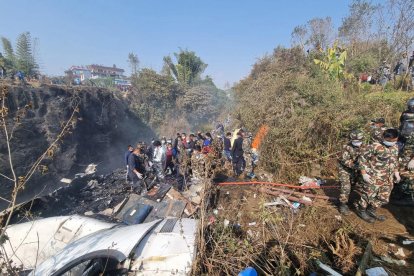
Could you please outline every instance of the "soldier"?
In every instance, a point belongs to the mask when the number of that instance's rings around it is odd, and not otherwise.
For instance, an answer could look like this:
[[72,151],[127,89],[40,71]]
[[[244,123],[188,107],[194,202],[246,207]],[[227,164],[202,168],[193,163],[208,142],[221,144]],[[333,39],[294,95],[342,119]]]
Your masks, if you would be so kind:
[[218,134],[216,138],[212,141],[210,154],[213,155],[214,159],[219,160],[222,158],[222,154],[224,149],[224,145],[223,140],[220,134]]
[[382,140],[383,133],[387,128],[385,125],[385,119],[383,118],[379,118],[371,120],[371,137],[370,141],[371,143],[376,142],[381,142]]
[[408,61],[407,54],[408,53],[404,52],[401,58],[397,63],[394,69],[394,88],[398,90],[399,89],[408,89],[409,74],[408,73]]
[[379,84],[383,86],[384,87],[387,83],[387,82],[391,80],[391,74],[390,65],[386,63],[388,62],[385,60],[384,60],[382,65],[379,69]]
[[200,145],[196,145],[194,149],[194,151],[191,157],[191,163],[193,179],[194,177],[196,180],[203,179],[201,178],[205,176],[205,155],[201,153],[201,147]]
[[178,143],[178,153],[177,157],[178,167],[178,174],[180,174],[184,176],[184,178],[187,174],[189,169],[190,164],[190,160],[191,161],[189,156],[186,152],[186,149],[184,145],[180,140]]
[[340,195],[339,199],[340,203],[339,210],[341,214],[345,215],[349,215],[350,211],[348,207],[348,203],[352,185],[357,184],[359,175],[358,166],[358,159],[361,153],[363,142],[364,136],[362,132],[358,130],[355,130],[350,133],[350,141],[345,145],[343,147],[342,153],[338,160],[339,170],[339,179],[341,187]]
[[357,214],[364,220],[370,223],[374,222],[375,220],[383,221],[386,219],[384,216],[376,214],[376,209],[381,206],[389,202],[390,194],[393,188],[393,177],[395,183],[399,183],[401,179],[398,170],[398,148],[397,144],[398,136],[398,130],[394,129],[387,129],[383,134],[383,140],[381,143],[377,142],[367,146],[358,159],[363,181],[360,193],[360,198],[356,204],[357,210]]

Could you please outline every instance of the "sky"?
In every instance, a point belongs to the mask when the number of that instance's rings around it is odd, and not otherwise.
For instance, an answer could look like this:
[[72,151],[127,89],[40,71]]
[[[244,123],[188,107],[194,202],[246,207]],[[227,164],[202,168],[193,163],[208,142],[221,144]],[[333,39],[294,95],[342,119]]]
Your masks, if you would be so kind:
[[226,83],[233,84],[248,75],[254,63],[279,45],[290,47],[291,39],[291,32],[295,26],[306,23],[310,18],[331,16],[336,28],[347,13],[350,1],[340,0],[253,0],[207,0],[201,1],[191,0],[110,0],[0,0],[1,19],[0,34],[14,42],[20,33],[29,31],[33,38],[37,38],[36,51],[42,73],[49,75],[61,75],[72,65],[98,64],[111,66],[114,64],[130,72],[127,60],[128,53],[133,52],[139,56],[141,68],[148,67],[158,71],[162,68],[164,56],[173,54],[181,48],[195,51],[208,66],[204,75],[210,75],[219,87],[223,88]]

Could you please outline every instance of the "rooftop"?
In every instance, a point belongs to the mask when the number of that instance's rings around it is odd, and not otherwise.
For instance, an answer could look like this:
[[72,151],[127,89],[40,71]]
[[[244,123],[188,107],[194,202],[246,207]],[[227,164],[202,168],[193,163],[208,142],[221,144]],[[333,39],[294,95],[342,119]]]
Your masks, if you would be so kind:
[[111,67],[104,66],[100,65],[93,64],[88,66],[87,65],[88,69],[93,70],[99,70],[97,69],[105,70],[109,70],[113,71],[122,72],[123,74],[124,70],[125,69],[117,68],[115,64]]

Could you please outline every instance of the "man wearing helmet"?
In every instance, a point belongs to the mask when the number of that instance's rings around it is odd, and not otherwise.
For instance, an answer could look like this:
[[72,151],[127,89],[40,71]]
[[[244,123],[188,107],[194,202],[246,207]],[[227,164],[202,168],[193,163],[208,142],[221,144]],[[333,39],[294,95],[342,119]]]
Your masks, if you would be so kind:
[[370,223],[374,222],[375,220],[384,221],[385,217],[376,213],[377,208],[389,202],[390,194],[393,188],[393,183],[399,183],[401,179],[398,171],[399,167],[398,158],[398,148],[397,143],[399,131],[395,129],[387,129],[383,134],[383,139],[381,143],[375,142],[364,149],[359,158],[358,161],[363,180],[360,192],[360,197],[357,203],[356,202],[357,213],[362,219]]
[[349,197],[351,190],[351,186],[357,183],[359,174],[358,169],[358,158],[361,153],[361,150],[363,146],[363,142],[364,136],[362,132],[358,130],[353,130],[349,136],[350,140],[347,144],[343,146],[342,154],[340,156],[338,161],[339,171],[339,179],[341,187],[339,200],[340,202],[339,210],[341,214],[346,215],[350,213],[348,205]]
[[411,98],[407,103],[407,110],[402,113],[400,119],[400,131],[401,137],[405,140],[409,138],[414,132],[414,98]]

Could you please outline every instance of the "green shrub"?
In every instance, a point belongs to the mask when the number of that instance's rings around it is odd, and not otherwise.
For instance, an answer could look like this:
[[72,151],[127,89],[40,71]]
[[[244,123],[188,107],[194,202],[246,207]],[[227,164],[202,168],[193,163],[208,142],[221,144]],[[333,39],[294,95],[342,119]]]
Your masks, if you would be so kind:
[[[279,50],[266,59],[266,64],[258,64],[254,73],[235,86],[235,93],[236,105],[234,115],[239,124],[254,132],[263,124],[268,124],[270,130],[260,149],[261,157],[261,165],[267,170],[275,174],[280,180],[295,181],[301,175],[308,175],[317,168],[326,176],[334,176],[336,172],[336,153],[341,150],[343,144],[347,142],[348,133],[355,128],[366,129],[371,118],[384,117],[389,126],[398,126],[398,119],[410,94],[402,92],[395,92],[383,93],[380,86],[351,84],[345,90],[342,83],[328,78],[324,75],[308,73],[314,69],[307,62],[297,63],[297,52],[286,53],[287,49]],[[293,64],[297,64],[296,71],[289,70]]]

